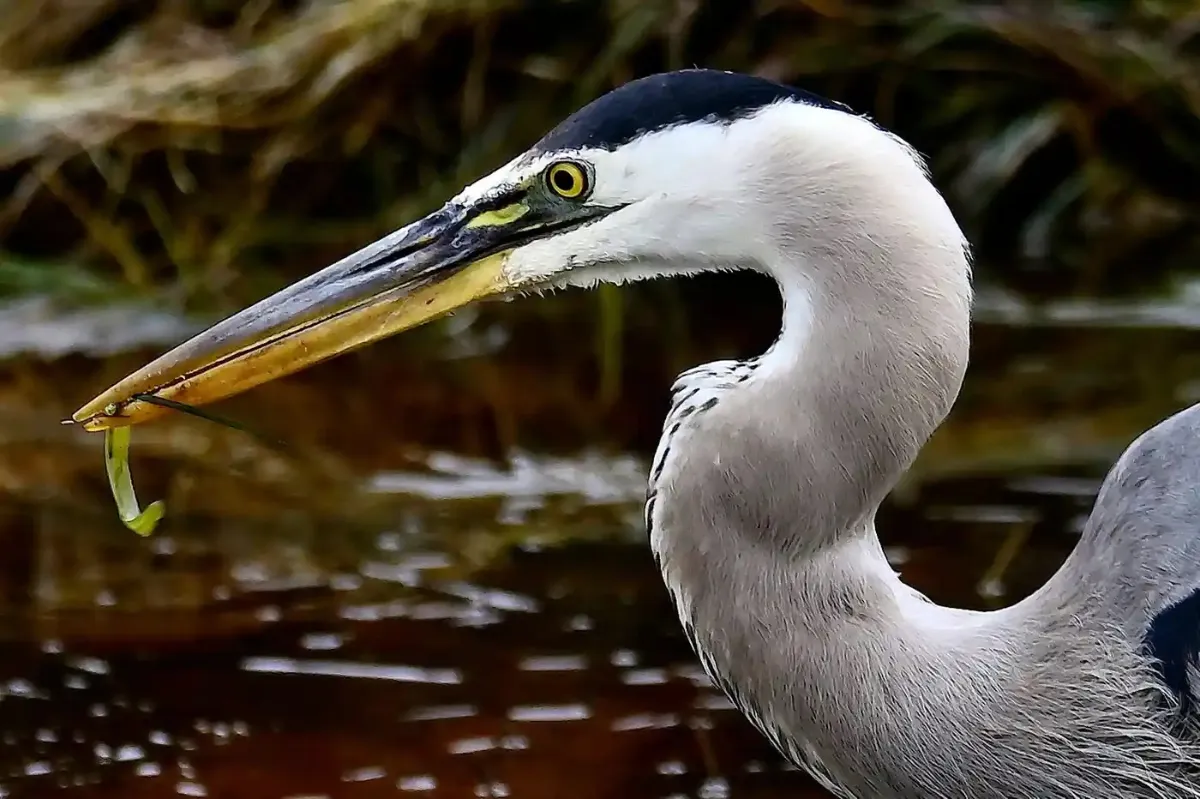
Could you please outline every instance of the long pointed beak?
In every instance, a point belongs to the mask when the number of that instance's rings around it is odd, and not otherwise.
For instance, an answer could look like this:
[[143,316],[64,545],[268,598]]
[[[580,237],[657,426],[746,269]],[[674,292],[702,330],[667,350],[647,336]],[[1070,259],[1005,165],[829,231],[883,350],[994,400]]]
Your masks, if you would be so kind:
[[[472,217],[468,209],[451,204],[228,318],[173,349],[94,398],[73,414],[72,420],[93,431],[142,423],[163,414],[163,407],[138,398],[140,394],[199,406],[225,398],[433,319],[479,299],[511,289],[502,267],[513,247],[519,245],[509,225],[499,223],[494,211]],[[523,217],[528,208],[517,202],[508,211]]]

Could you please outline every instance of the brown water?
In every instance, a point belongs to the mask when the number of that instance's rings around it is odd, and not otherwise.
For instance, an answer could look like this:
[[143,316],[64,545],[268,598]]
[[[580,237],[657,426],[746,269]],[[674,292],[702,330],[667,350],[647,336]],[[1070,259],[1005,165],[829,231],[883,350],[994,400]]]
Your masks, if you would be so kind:
[[[237,417],[285,437],[297,449],[283,456],[245,436],[187,419],[171,419],[135,434],[134,479],[144,500],[165,496],[169,513],[160,533],[145,541],[120,527],[103,484],[97,439],[56,424],[77,402],[144,359],[146,352],[97,360],[82,354],[9,361],[0,394],[0,796],[151,797],[630,797],[740,797],[822,796],[802,774],[788,768],[705,680],[686,645],[643,540],[639,514],[646,456],[666,401],[669,366],[645,367],[616,409],[565,411],[580,375],[560,359],[530,355],[559,347],[534,326],[488,357],[451,360],[412,357],[401,343],[316,369],[234,403]],[[1037,323],[1000,301],[982,302],[972,370],[961,404],[879,520],[890,556],[909,581],[940,601],[982,608],[1022,596],[1055,569],[1073,543],[1103,469],[1135,433],[1196,397],[1200,335],[1194,306],[1064,307]],[[985,581],[1006,541],[1018,553],[1007,569]],[[556,430],[564,433],[532,454],[520,449]]]

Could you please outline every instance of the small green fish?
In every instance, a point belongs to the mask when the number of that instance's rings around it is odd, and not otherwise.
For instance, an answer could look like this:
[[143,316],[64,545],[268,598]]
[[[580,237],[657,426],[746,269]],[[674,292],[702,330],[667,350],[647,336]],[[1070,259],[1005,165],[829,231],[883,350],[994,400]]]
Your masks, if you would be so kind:
[[140,536],[149,536],[165,513],[165,505],[163,501],[155,501],[144,510],[140,510],[130,475],[128,460],[131,430],[128,426],[106,428],[104,441],[105,449],[105,466],[111,489],[115,499],[120,517],[124,524]]

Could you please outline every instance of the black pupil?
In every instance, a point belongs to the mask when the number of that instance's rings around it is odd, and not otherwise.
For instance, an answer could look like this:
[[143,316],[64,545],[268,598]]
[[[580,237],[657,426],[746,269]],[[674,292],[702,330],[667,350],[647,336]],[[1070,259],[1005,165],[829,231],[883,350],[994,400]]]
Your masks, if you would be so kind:
[[576,187],[576,181],[574,175],[566,168],[556,170],[553,176],[553,182],[556,188],[565,193],[570,193],[574,191]]

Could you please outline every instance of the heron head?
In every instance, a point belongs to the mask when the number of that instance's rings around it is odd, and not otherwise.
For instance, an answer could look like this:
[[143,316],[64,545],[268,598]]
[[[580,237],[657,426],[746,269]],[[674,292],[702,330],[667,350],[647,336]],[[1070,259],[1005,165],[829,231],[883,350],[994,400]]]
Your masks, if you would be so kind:
[[90,431],[140,423],[162,414],[162,407],[137,398],[142,394],[195,405],[213,402],[441,316],[485,297],[716,269],[753,268],[772,220],[754,205],[772,187],[771,149],[778,134],[760,122],[766,109],[789,105],[842,116],[846,108],[764,79],[712,70],[687,70],[642,78],[614,90],[574,113],[522,155],[466,188],[436,211],[209,328],[112,386],[72,415]]

